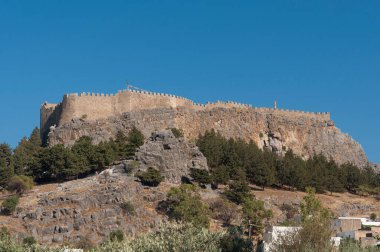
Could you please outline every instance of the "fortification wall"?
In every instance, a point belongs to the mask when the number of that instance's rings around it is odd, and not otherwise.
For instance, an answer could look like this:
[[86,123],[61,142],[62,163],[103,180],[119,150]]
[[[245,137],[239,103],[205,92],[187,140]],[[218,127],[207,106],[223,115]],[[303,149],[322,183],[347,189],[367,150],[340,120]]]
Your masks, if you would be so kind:
[[78,119],[89,121],[96,121],[112,117],[119,117],[125,113],[143,110],[180,108],[196,112],[199,111],[210,111],[217,108],[226,109],[235,109],[251,113],[259,113],[263,115],[274,115],[296,120],[301,118],[326,122],[330,120],[330,113],[314,113],[291,110],[264,108],[256,108],[251,105],[228,101],[224,102],[219,101],[205,104],[198,104],[186,98],[168,94],[128,90],[121,90],[114,94],[102,94],[94,93],[68,94],[63,97],[63,101],[59,105],[49,104],[44,104],[41,108],[41,135],[45,141],[50,127],[54,125],[59,126],[66,124]]
[[184,107],[193,108],[193,102],[188,99],[172,95],[148,92],[139,92],[128,90],[123,90],[115,94],[107,95],[109,94],[86,93],[65,95],[63,101],[63,109],[61,117],[57,125],[68,123],[73,119],[80,118],[93,121],[94,120],[104,119],[110,117],[122,115],[124,113],[144,109],[167,108]]
[[73,94],[65,95],[63,101],[63,109],[59,124],[60,125],[67,123],[74,119],[82,118],[83,119],[94,120],[102,118],[109,116],[115,115],[114,111],[115,103],[115,96],[111,95],[106,95],[90,93],[82,93],[80,94]]
[[124,90],[112,95],[91,93],[73,94],[65,95],[63,101],[63,111],[59,124],[66,123],[75,118],[85,118],[89,120],[93,120],[102,119],[113,116],[118,116],[124,113],[144,109],[169,108],[183,107],[192,110],[208,110],[216,108],[224,108],[229,109],[234,108],[254,110],[261,113],[268,114],[273,114],[291,117],[306,117],[321,120],[330,120],[330,113],[319,113],[280,109],[262,108],[256,108],[251,105],[234,102],[223,102],[219,101],[205,104],[198,104],[189,99],[173,95],[167,94],[127,90]]

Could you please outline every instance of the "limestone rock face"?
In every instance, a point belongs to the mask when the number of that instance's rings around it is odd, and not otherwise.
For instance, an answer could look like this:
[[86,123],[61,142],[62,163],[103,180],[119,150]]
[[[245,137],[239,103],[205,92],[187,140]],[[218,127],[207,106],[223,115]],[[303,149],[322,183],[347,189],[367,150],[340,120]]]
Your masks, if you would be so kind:
[[173,183],[180,183],[182,177],[189,177],[191,167],[192,168],[203,169],[208,170],[207,161],[196,145],[187,142],[182,138],[175,138],[171,131],[167,130],[168,131],[159,131],[152,133],[152,135],[144,145],[140,147],[136,154],[137,159],[140,165],[139,169],[143,171],[150,167],[160,170],[161,174],[164,176],[166,181]]
[[[165,187],[146,189],[132,177],[127,176],[127,174],[118,172],[116,167],[116,173],[112,172],[109,176],[98,175],[84,179],[67,182],[60,184],[54,184],[43,186],[39,186],[37,190],[22,198],[17,210],[13,217],[0,219],[0,224],[8,227],[14,236],[21,239],[28,236],[33,236],[40,242],[46,244],[58,244],[67,243],[74,244],[84,239],[96,244],[108,238],[109,233],[115,230],[122,230],[128,235],[133,235],[151,230],[158,226],[166,217],[159,214],[154,210],[158,203],[166,197]],[[132,215],[122,209],[122,202],[130,202],[134,207],[136,213]]]
[[372,163],[370,163],[370,165],[375,171],[379,173],[380,171],[380,164]]
[[291,113],[274,110],[263,110],[244,108],[224,108],[218,107],[200,110],[195,110],[184,107],[175,108],[161,108],[128,112],[120,116],[96,120],[73,120],[69,123],[60,125],[50,132],[48,141],[50,145],[60,144],[71,145],[81,136],[87,135],[93,138],[95,144],[115,136],[118,130],[128,132],[134,125],[148,138],[155,131],[174,127],[182,129],[186,139],[193,140],[206,131],[213,129],[227,138],[240,138],[247,141],[253,140],[260,148],[268,148],[280,155],[284,154],[287,150],[292,149],[294,153],[304,158],[308,158],[316,154],[322,154],[340,164],[350,162],[360,167],[368,166],[368,160],[360,144],[355,141],[348,135],[340,131],[332,121],[302,113]]

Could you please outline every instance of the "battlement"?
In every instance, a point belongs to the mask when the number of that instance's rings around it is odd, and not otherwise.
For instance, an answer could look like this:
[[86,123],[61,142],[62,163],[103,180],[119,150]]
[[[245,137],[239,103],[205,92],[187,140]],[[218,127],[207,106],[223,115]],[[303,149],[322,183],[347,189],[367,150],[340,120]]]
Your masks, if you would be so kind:
[[[253,109],[258,112],[267,113],[271,113],[284,114],[288,113],[293,115],[296,114],[302,116],[321,118],[322,116],[324,120],[331,115],[327,112],[310,112],[297,110],[283,109],[277,108],[255,107],[250,104],[246,104],[232,101],[225,101],[207,102],[206,104],[196,103],[191,100],[187,98],[171,94],[153,92],[143,91],[129,90],[123,89],[125,90],[120,90],[115,94],[93,93],[88,92],[66,94],[65,96],[66,98],[73,97],[97,97],[101,98],[112,97],[117,97],[123,94],[139,94],[146,97],[147,99],[151,98],[164,97],[175,99],[186,103],[188,109],[193,109],[197,110],[202,109],[225,108],[230,108]],[[158,102],[157,106],[163,105]],[[140,109],[144,109],[144,107],[139,106]],[[156,101],[152,100],[152,104]],[[53,103],[48,105],[54,105]]]

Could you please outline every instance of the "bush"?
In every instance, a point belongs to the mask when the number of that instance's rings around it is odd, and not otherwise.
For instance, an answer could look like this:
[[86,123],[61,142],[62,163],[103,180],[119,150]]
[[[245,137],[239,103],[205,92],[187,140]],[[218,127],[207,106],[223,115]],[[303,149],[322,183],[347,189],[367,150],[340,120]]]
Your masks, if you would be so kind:
[[175,137],[176,138],[180,138],[184,137],[184,134],[182,129],[174,128],[169,129],[171,130],[171,131]]
[[155,187],[159,185],[163,180],[163,178],[161,175],[160,171],[157,170],[151,167],[150,167],[146,170],[148,171],[138,173],[137,176],[140,180],[143,185]]
[[249,238],[245,238],[244,232],[243,228],[239,227],[232,227],[228,228],[227,233],[222,238],[220,243],[221,249],[221,251],[234,251],[245,252],[249,252],[253,251],[252,248],[252,244]]
[[9,237],[10,235],[10,233],[7,227],[3,226],[2,226],[0,230],[0,238]]
[[198,190],[194,185],[183,184],[179,187],[174,187],[170,189],[167,195],[166,208],[166,213],[169,217],[178,221],[182,221],[191,223],[196,226],[207,227],[209,226],[209,210],[204,204],[201,200]]
[[372,221],[376,221],[377,216],[376,213],[372,213],[370,214],[370,218]]
[[294,218],[297,213],[298,215],[298,209],[296,208],[292,205],[285,203],[283,203],[283,204],[280,208],[281,211],[285,212],[287,220],[290,220]]
[[228,167],[224,166],[222,166],[212,169],[211,170],[211,178],[213,185],[217,186],[216,187],[220,184],[227,184],[230,178]]
[[257,233],[262,233],[262,232],[264,228],[264,222],[270,219],[273,215],[272,211],[265,208],[264,203],[263,201],[249,198],[246,198],[244,201],[242,211],[243,209],[243,217],[244,221],[246,224],[251,223],[253,226],[253,231]]
[[278,241],[274,242],[276,248],[275,251],[285,251],[283,252],[292,251],[331,251],[332,247],[330,239],[332,235],[331,224],[331,213],[327,209],[323,208],[320,200],[315,195],[315,188],[306,188],[307,195],[303,197],[301,204],[302,222],[302,227],[300,230],[296,231],[291,234],[282,236]]
[[19,197],[17,196],[11,196],[9,197],[3,201],[2,205],[3,209],[2,212],[6,215],[11,215],[15,210],[19,202]]
[[229,184],[229,189],[226,191],[225,192],[226,197],[233,202],[240,204],[244,202],[245,198],[249,197],[250,188],[245,180],[236,180],[238,181],[233,181],[233,182]]
[[110,241],[116,242],[114,241],[120,242],[124,240],[124,235],[123,231],[119,230],[114,230],[116,231],[112,231],[109,236],[110,237]]
[[27,246],[31,246],[37,243],[34,237],[30,236],[29,237],[25,237],[23,240],[23,244]]
[[34,184],[33,179],[29,177],[22,175],[18,175],[20,176],[13,176],[8,183],[8,185],[7,189],[12,192],[16,192],[17,194],[22,195],[24,192],[29,190],[33,188]]
[[129,132],[127,138],[128,143],[126,145],[126,152],[127,158],[130,158],[134,156],[137,148],[143,145],[144,143],[144,136],[141,131],[140,131],[135,127],[133,127]]
[[234,217],[236,217],[238,210],[236,206],[232,203],[224,199],[219,198],[210,202],[209,205],[212,212],[213,218],[222,221],[224,225],[230,225],[231,221]]
[[128,162],[127,163],[124,167],[125,172],[129,175],[133,172],[137,170],[140,164],[140,162],[136,160],[132,160]]
[[192,224],[172,223],[167,223],[160,226],[157,231],[142,235],[134,239],[121,242],[107,242],[96,249],[96,251],[101,252],[117,251],[130,252],[161,251],[176,251],[197,252],[201,251],[208,252],[212,252],[221,251],[220,242],[225,233],[221,232],[212,232],[205,228],[194,227]]
[[120,207],[122,208],[124,212],[130,215],[134,216],[136,214],[134,205],[129,201],[127,202],[121,203]]
[[191,168],[190,170],[191,174],[190,175],[195,181],[200,183],[203,184],[207,184],[211,183],[211,178],[209,172],[207,170]]

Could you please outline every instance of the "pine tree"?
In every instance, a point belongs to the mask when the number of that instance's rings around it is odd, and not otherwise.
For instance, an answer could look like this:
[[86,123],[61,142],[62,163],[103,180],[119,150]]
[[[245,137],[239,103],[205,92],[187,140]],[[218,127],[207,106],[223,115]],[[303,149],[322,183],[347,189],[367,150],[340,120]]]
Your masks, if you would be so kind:
[[36,160],[34,160],[38,154],[38,153],[42,148],[42,143],[40,138],[39,129],[35,128],[32,132],[29,138],[24,137],[20,142],[14,151],[15,174],[20,175],[27,173],[30,173],[27,168]]
[[6,187],[9,180],[14,174],[13,160],[12,155],[12,151],[9,145],[4,143],[0,145],[0,187],[6,188],[4,187]]
[[134,156],[137,149],[139,147],[144,144],[144,135],[135,127],[133,127],[129,132],[127,138],[126,153],[126,157],[129,158],[133,157]]
[[114,143],[115,152],[116,152],[118,158],[125,158],[127,154],[127,138],[123,132],[122,131],[118,131],[116,135],[116,137]]

